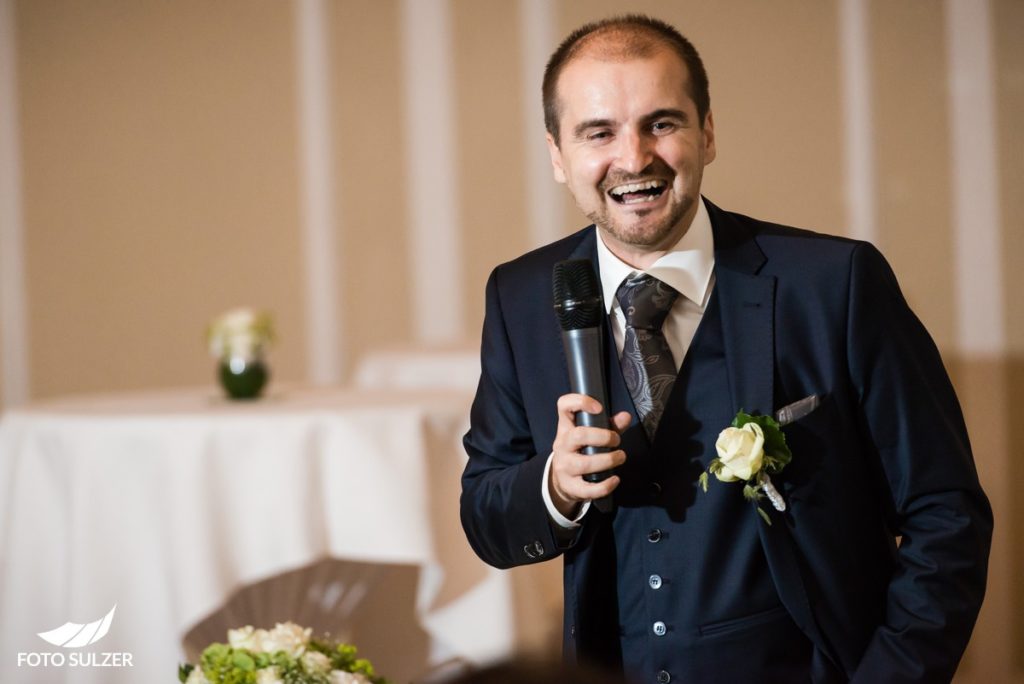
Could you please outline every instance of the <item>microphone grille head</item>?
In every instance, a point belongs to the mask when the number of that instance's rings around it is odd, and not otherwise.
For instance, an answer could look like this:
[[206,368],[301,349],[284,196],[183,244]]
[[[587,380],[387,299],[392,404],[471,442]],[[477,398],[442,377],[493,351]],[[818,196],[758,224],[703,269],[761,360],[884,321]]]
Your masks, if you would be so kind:
[[603,301],[599,282],[591,261],[587,259],[572,259],[556,263],[553,269],[553,289],[554,307],[562,330],[574,330],[600,326],[604,310]]

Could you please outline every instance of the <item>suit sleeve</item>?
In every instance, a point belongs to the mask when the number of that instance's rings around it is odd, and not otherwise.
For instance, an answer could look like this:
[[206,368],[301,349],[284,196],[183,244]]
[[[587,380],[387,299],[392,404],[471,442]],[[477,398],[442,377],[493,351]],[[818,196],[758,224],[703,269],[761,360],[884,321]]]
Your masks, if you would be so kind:
[[[559,547],[542,498],[542,479],[550,444],[535,445],[514,353],[502,304],[499,267],[491,274],[486,290],[486,308],[481,349],[481,377],[471,411],[471,426],[463,441],[469,459],[462,477],[461,520],[471,546],[481,559],[495,567],[504,568],[546,560],[558,555]],[[555,413],[556,408],[553,400],[550,407],[535,407]],[[536,321],[518,321],[518,325],[529,326]]]
[[933,341],[905,302],[894,275],[879,251],[863,243],[853,252],[848,313],[848,364],[859,404],[862,429],[876,454],[888,524],[902,539],[898,549],[897,566],[888,588],[884,623],[874,633],[854,675],[853,682],[901,682],[950,681],[967,644],[984,596],[993,515],[977,476],[960,406]]

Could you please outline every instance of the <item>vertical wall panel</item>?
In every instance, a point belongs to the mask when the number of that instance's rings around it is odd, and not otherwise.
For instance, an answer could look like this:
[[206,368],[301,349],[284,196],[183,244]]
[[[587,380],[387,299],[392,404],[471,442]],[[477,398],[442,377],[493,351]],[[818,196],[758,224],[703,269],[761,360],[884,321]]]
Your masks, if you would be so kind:
[[405,161],[408,142],[404,125],[404,99],[401,80],[402,53],[399,6],[395,0],[356,0],[330,3],[331,43],[333,57],[334,91],[335,163],[344,231],[337,236],[337,259],[342,274],[341,289],[347,295],[338,302],[340,318],[346,322],[345,340],[351,365],[382,344],[403,344],[413,339],[413,301],[410,295],[413,279],[407,258],[409,207],[407,200],[408,174]]
[[15,8],[13,0],[0,0],[0,408],[21,404],[29,395],[27,319],[24,273],[24,254],[19,110],[20,102],[17,85]]
[[270,359],[277,379],[299,378],[303,351],[297,225],[293,24],[289,5],[239,1],[154,3],[109,0],[85,3],[18,3],[19,60],[22,102],[26,238],[35,395],[208,382],[214,370],[204,348],[203,332],[208,319],[230,305],[247,304],[272,309],[281,329],[281,344]]
[[[502,0],[487,0],[476,2],[458,2],[453,5],[456,97],[455,119],[459,135],[456,149],[449,151],[457,161],[459,186],[473,190],[460,193],[462,225],[461,240],[468,258],[462,264],[465,274],[466,292],[463,301],[472,338],[477,338],[482,321],[484,285],[490,272],[496,264],[515,257],[527,250],[530,227],[525,206],[525,144],[520,119],[521,99],[528,96],[523,90],[519,65],[521,61],[517,4]],[[500,30],[481,31],[473,28],[488,25],[507,27]]]
[[530,228],[530,247],[536,247],[550,242],[566,234],[566,223],[564,215],[564,199],[561,190],[553,180],[553,173],[545,137],[546,131],[542,113],[542,85],[544,68],[560,39],[555,22],[556,15],[554,3],[547,0],[518,0],[519,12],[519,36],[522,91],[520,109],[523,115],[525,170],[526,195],[524,200]]
[[331,385],[341,382],[341,366],[345,356],[338,302],[341,295],[335,235],[339,229],[337,208],[331,102],[333,90],[329,27],[326,0],[296,0],[295,7],[298,97],[298,137],[300,141],[300,194],[302,201],[301,223],[304,261],[306,338],[306,379],[315,385]]
[[413,312],[415,339],[422,343],[444,343],[461,339],[467,333],[464,329],[461,228],[461,190],[455,161],[458,142],[456,125],[452,14],[451,0],[400,0],[403,55],[402,75],[405,97],[406,156],[409,209],[408,266],[414,276],[409,294],[414,304]]
[[[1024,132],[1020,124],[1024,119],[1024,19],[1024,4],[1018,0],[992,0],[992,22],[994,49],[997,140],[1000,200],[1004,315],[1006,330],[1006,353],[1003,364],[1008,392],[994,400],[989,410],[999,412],[1008,431],[1016,425],[1015,410],[1024,404],[1024,298],[1021,294],[1024,290],[1024,192]],[[1007,509],[1001,511],[996,523],[1008,531],[1005,536],[1009,544],[1005,583],[1012,595],[993,600],[1006,602],[1012,625],[999,625],[1010,634],[1009,650],[1013,657],[1012,666],[1015,681],[1024,681],[1024,589],[1018,579],[1024,576],[1024,496],[1009,496]],[[1012,472],[1018,462],[1014,441],[1008,433],[1004,440],[1014,452],[1006,455]],[[1004,487],[1015,480],[1010,472],[997,473]]]
[[943,16],[932,0],[914,0],[896,3],[870,2],[873,61],[876,179],[878,194],[878,244],[894,268],[904,293],[941,348],[949,351],[954,340],[953,304],[955,291],[951,210],[949,123],[946,89],[946,63]]

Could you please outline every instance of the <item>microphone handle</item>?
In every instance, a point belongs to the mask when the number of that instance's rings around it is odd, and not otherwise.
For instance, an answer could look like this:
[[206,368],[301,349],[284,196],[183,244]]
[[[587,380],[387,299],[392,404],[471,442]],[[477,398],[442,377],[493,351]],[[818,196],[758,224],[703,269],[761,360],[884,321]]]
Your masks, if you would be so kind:
[[[569,373],[570,387],[572,392],[590,396],[599,402],[603,409],[598,415],[582,411],[575,413],[575,425],[610,429],[610,423],[608,415],[604,373],[603,334],[601,327],[591,327],[572,330],[563,330],[562,336]],[[591,473],[584,476],[584,480],[591,482],[599,482],[612,475],[611,470],[598,473]],[[608,447],[587,446],[581,452],[588,455],[612,451]]]

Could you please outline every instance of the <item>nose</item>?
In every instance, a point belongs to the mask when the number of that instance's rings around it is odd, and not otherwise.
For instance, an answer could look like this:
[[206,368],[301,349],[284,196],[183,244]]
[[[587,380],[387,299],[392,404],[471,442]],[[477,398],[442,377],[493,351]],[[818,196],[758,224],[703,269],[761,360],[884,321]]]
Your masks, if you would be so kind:
[[627,131],[619,136],[618,162],[617,166],[626,172],[636,174],[646,169],[653,159],[652,144],[648,137],[637,131]]

